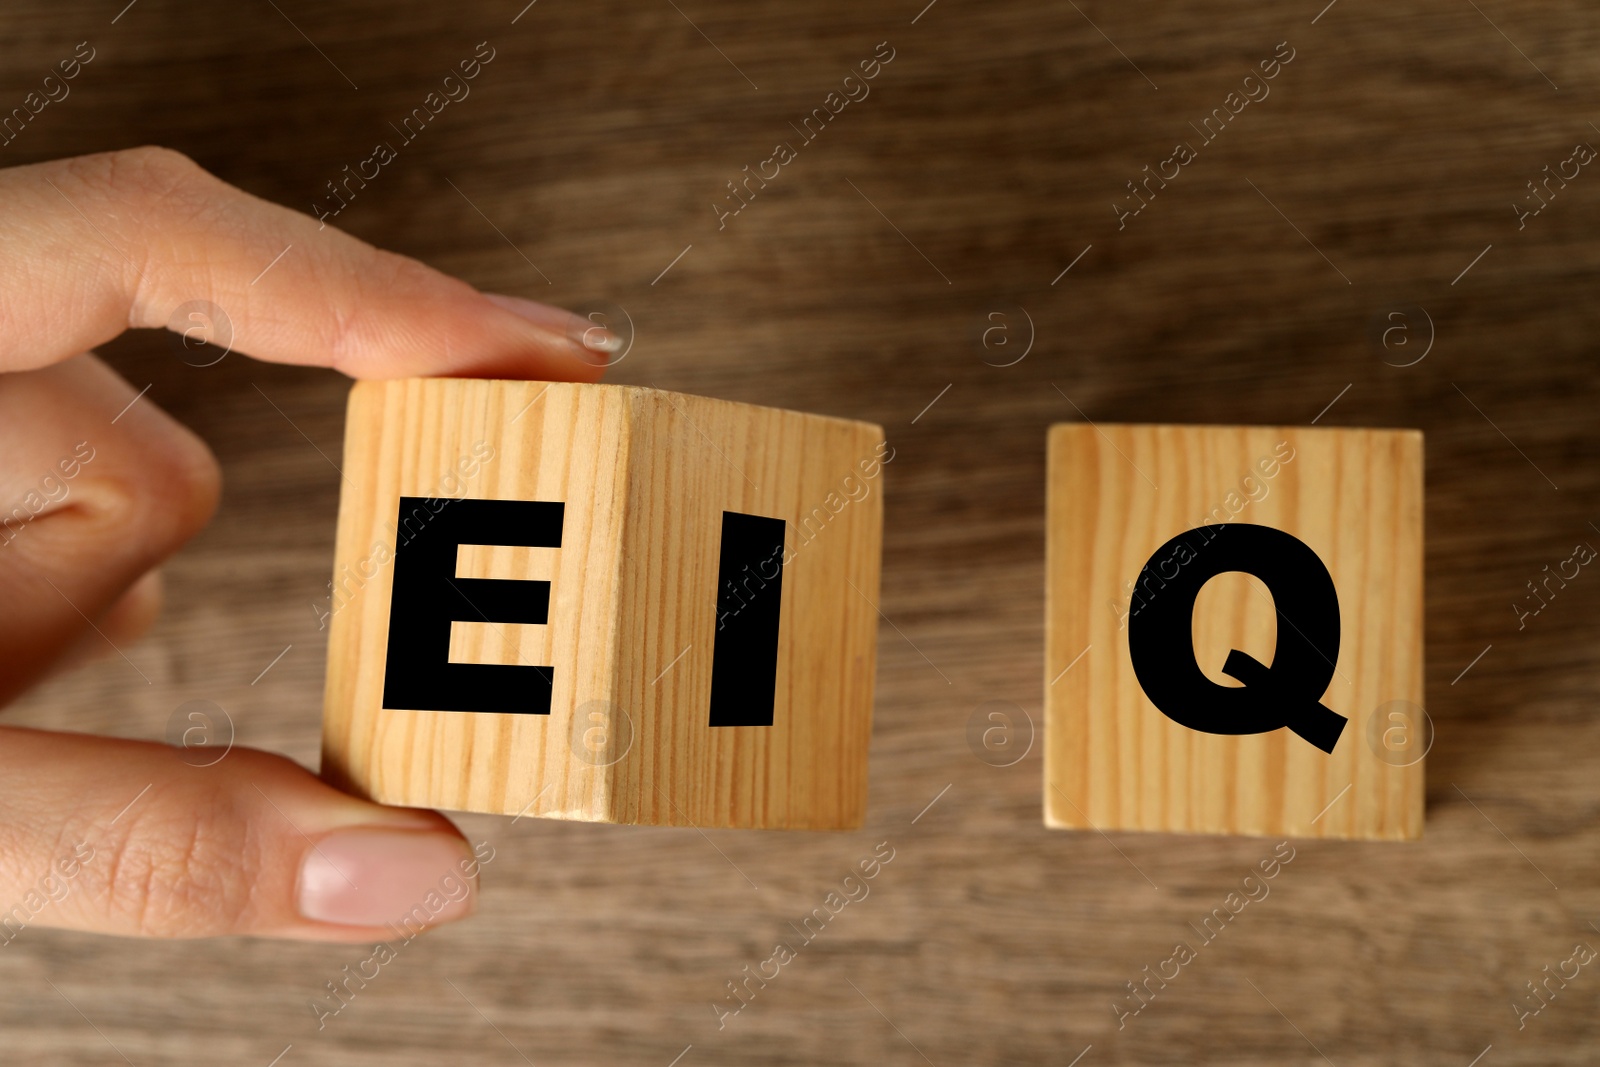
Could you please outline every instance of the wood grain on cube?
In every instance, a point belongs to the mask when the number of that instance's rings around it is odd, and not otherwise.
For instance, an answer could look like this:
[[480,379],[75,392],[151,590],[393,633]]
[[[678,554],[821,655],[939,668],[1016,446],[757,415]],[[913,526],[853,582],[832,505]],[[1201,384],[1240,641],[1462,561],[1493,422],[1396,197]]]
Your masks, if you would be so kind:
[[[1423,706],[1422,438],[1415,430],[1069,424],[1052,427],[1048,442],[1045,819],[1055,827],[1414,840],[1423,831],[1424,729],[1415,715],[1373,725],[1370,719],[1392,701]],[[1328,568],[1339,597],[1341,639],[1334,673],[1321,702],[1349,720],[1330,755],[1284,729],[1236,737],[1196,731],[1165,717],[1146,697],[1130,663],[1126,613],[1140,609],[1142,591],[1132,584],[1153,552],[1171,538],[1199,526],[1225,522],[1252,523],[1284,530],[1306,543]],[[1259,578],[1232,571],[1207,581],[1195,603],[1192,626],[1197,663],[1219,685],[1238,685],[1219,669],[1231,648],[1271,664],[1277,623],[1271,596]]]
[[[358,383],[349,401],[325,707],[324,775],[345,789],[387,803],[595,821],[729,827],[849,828],[863,821],[874,672],[882,513],[883,431],[868,424],[634,387],[443,379]],[[561,547],[461,546],[456,577],[550,581],[548,625],[453,624],[450,662],[550,665],[554,676],[550,715],[386,709],[382,707],[393,567],[361,562],[394,540],[393,524],[402,495],[566,502]],[[773,725],[709,727],[708,711],[718,619],[719,551],[724,511],[784,520],[784,549]]]

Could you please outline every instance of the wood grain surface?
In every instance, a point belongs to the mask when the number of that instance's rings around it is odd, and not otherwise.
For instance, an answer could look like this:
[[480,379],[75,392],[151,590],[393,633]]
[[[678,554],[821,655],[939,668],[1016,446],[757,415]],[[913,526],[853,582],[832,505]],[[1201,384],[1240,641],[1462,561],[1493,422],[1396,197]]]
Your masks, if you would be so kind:
[[[623,385],[401,378],[356,384],[348,407],[323,732],[323,776],[352,792],[388,804],[521,816],[672,826],[835,830],[860,828],[864,821],[877,629],[884,459],[893,460],[878,426]],[[562,502],[559,547],[462,543],[451,578],[548,581],[548,624],[508,625],[466,609],[448,637],[449,663],[506,665],[550,672],[545,714],[488,713],[470,699],[456,707],[407,703],[386,688],[396,647],[391,637],[400,553],[431,529],[433,503],[401,507],[402,498],[496,500]],[[777,603],[766,725],[710,726],[719,658],[725,656],[719,580],[724,510],[778,521],[778,550],[733,583],[725,620]]]
[[[1322,838],[1415,839],[1423,833],[1425,756],[1431,732],[1423,712],[1422,440],[1416,431],[1282,427],[1154,426],[1075,423],[1051,428],[1048,469],[1044,812],[1049,825],[1083,829],[1160,830]],[[1153,680],[1133,665],[1134,628],[1171,610],[1201,676],[1220,687],[1242,684],[1223,669],[1234,649],[1317,688],[1300,690],[1341,720],[1326,751],[1304,730],[1310,711],[1293,708],[1290,686],[1273,698],[1277,728],[1240,735],[1207,733],[1165,713],[1192,707],[1188,690],[1177,705],[1156,704],[1149,683],[1183,677],[1180,659],[1159,652]],[[1273,551],[1239,545],[1231,523],[1286,532],[1316,555],[1332,588],[1331,635],[1324,635],[1322,606],[1280,580],[1307,570],[1277,567]],[[1218,553],[1229,553],[1230,567],[1208,579]],[[1174,580],[1200,581],[1191,602]],[[1258,574],[1232,570],[1232,563],[1267,568]]]
[[[881,423],[898,455],[888,472],[880,647],[867,826],[851,834],[715,832],[463,816],[466,835],[493,843],[478,917],[410,944],[320,1033],[308,1002],[367,949],[258,941],[139,943],[31,928],[0,953],[0,1060],[28,1064],[597,1064],[1227,1064],[1587,1065],[1600,1044],[1600,976],[1586,970],[1520,1030],[1515,1005],[1582,940],[1600,946],[1600,582],[1585,574],[1518,629],[1526,585],[1600,523],[1595,336],[1600,325],[1600,179],[1583,171],[1534,214],[1530,183],[1597,138],[1600,26],[1578,2],[1102,3],[572,2],[344,5],[13,0],[0,13],[0,103],[9,108],[86,38],[98,57],[0,156],[15,163],[151,142],[173,146],[255,194],[309,211],[482,40],[498,50],[467,99],[444,110],[333,222],[488,288],[587,310],[603,300],[627,310],[635,343],[609,380]],[[1045,431],[1069,421],[1416,427],[1426,432],[1426,694],[1438,737],[1427,761],[1427,836],[1414,844],[1298,840],[1286,864],[1270,840],[1045,830],[1040,807],[1042,707]],[[185,366],[165,335],[139,334],[105,347],[122,374],[210,441],[227,472],[221,514],[167,569],[169,608],[156,632],[121,658],[51,682],[6,712],[17,723],[158,739],[183,701],[208,698],[228,710],[240,739],[316,765],[326,632],[318,627],[332,555],[346,383],[331,373],[226,359],[209,369]],[[893,860],[741,1010],[719,1024],[716,1006],[879,847]],[[1275,54],[1283,41],[1295,56],[1133,215],[1129,183],[1164,165]],[[809,142],[797,130],[883,42],[894,58]],[[1203,946],[1191,928],[1272,861],[1270,891]],[[726,184],[761,168],[783,141],[795,156],[734,215]],[[1180,939],[1195,955],[1133,1017],[1130,983],[1164,971]],[[1001,758],[981,737],[990,703],[1011,705],[1017,746]]]

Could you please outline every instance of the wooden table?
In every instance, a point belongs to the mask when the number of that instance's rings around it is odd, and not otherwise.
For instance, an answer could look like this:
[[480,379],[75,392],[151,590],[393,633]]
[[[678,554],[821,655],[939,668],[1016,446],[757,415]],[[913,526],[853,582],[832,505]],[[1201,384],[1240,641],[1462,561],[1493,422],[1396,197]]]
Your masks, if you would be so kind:
[[[497,58],[337,219],[347,230],[494,289],[586,309],[607,300],[631,315],[637,340],[611,379],[878,421],[892,441],[869,825],[853,835],[699,832],[462,817],[468,836],[493,842],[480,918],[413,943],[319,1033],[309,1001],[368,949],[255,941],[144,943],[33,929],[0,955],[0,1060],[104,1065],[192,1064],[318,1064],[1159,1064],[1585,1064],[1596,1060],[1598,976],[1586,970],[1520,1032],[1514,1003],[1580,941],[1600,945],[1599,583],[1579,580],[1519,633],[1512,603],[1541,568],[1600,538],[1594,290],[1600,278],[1600,179],[1583,173],[1519,228],[1514,202],[1595,130],[1597,26],[1576,3],[1156,4],[990,2],[778,4],[775,0],[432,5],[188,4],[21,0],[0,13],[0,102],[8,107],[85,38],[98,50],[72,92],[0,153],[7,164],[155,141],[186,151],[225,179],[303,211],[485,39]],[[1254,839],[1049,832],[1041,826],[1040,746],[1012,767],[990,767],[967,745],[968,721],[986,701],[1011,701],[1041,726],[1044,430],[1055,421],[1080,420],[1412,426],[1427,432],[1427,680],[1437,740],[1429,760],[1427,837],[1417,846],[1302,841],[1272,888],[1120,1030],[1114,1006],[1276,843]],[[14,722],[158,738],[181,702],[209,698],[230,712],[242,740],[316,763],[325,635],[313,610],[328,581],[338,480],[344,382],[331,373],[228,360],[202,371],[153,333],[111,344],[106,358],[212,444],[229,477],[220,516],[168,569],[170,609],[133,655],[150,686],[116,658],[36,691],[8,713]],[[723,1030],[711,1006],[881,841],[895,852],[867,898],[848,907]],[[1283,42],[1294,58],[1133,216],[1128,182],[1146,178]],[[793,129],[886,40],[894,59],[809,143]],[[734,216],[724,194],[782,141],[797,155]]]

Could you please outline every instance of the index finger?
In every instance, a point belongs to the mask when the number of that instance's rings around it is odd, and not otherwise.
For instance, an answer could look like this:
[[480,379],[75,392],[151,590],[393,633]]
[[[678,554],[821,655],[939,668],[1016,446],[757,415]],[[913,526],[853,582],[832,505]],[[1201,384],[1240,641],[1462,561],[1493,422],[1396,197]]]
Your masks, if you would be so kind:
[[251,196],[215,178],[178,152],[141,148],[0,170],[0,371],[36,368],[82,353],[132,327],[166,327],[175,309],[189,301],[206,301],[225,312],[231,323],[233,349],[267,361],[332,367],[353,377],[376,378],[440,375],[595,381],[605,364],[608,338],[602,331],[566,328],[576,316],[522,299],[490,296],[412,259],[383,251],[302,214]]

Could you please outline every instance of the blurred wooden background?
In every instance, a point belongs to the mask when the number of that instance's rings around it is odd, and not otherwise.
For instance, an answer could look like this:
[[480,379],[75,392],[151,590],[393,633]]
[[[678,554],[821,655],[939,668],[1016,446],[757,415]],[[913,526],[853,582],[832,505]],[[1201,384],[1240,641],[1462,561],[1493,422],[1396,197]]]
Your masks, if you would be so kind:
[[[0,955],[0,1060],[77,1064],[146,1064],[673,1064],[1447,1064],[1593,1063],[1600,977],[1586,971],[1519,1032],[1514,1002],[1580,940],[1599,945],[1600,589],[1579,580],[1519,633],[1512,601],[1600,521],[1595,354],[1600,178],[1584,172],[1520,230],[1513,204],[1580,142],[1599,143],[1595,13],[1574,0],[1154,4],[671,0],[451,4],[13,0],[0,15],[0,105],[9,110],[84,39],[98,51],[72,90],[0,153],[3,165],[155,141],[185,151],[228,181],[303,211],[484,40],[497,58],[342,214],[339,226],[487,287],[587,310],[601,300],[626,308],[637,339],[611,379],[873,420],[891,437],[878,704],[868,825],[855,835],[697,832],[463,817],[468,836],[495,844],[480,917],[412,945],[319,1033],[308,1001],[365,949],[242,940],[148,944],[33,929]],[[1045,428],[1064,419],[1322,425],[1417,426],[1427,431],[1427,678],[1437,741],[1429,761],[1427,838],[1417,846],[1305,842],[1272,889],[1120,1032],[1111,1005],[1273,848],[1263,840],[1046,832],[1040,823],[1040,750],[999,769],[968,748],[967,722],[985,701],[1010,701],[1040,724]],[[183,701],[209,698],[230,712],[242,740],[316,762],[324,646],[314,610],[329,574],[338,477],[320,455],[340,448],[345,383],[330,373],[227,360],[206,370],[185,366],[163,334],[121,339],[105,356],[212,444],[229,478],[219,518],[168,570],[170,609],[134,656],[148,687],[118,658],[49,685],[8,712],[14,722],[155,738]],[[884,874],[722,1031],[710,1005],[881,841],[896,851]],[[1119,232],[1113,203],[1286,40],[1295,56],[1270,86]],[[885,40],[896,58],[722,231],[713,204]]]

